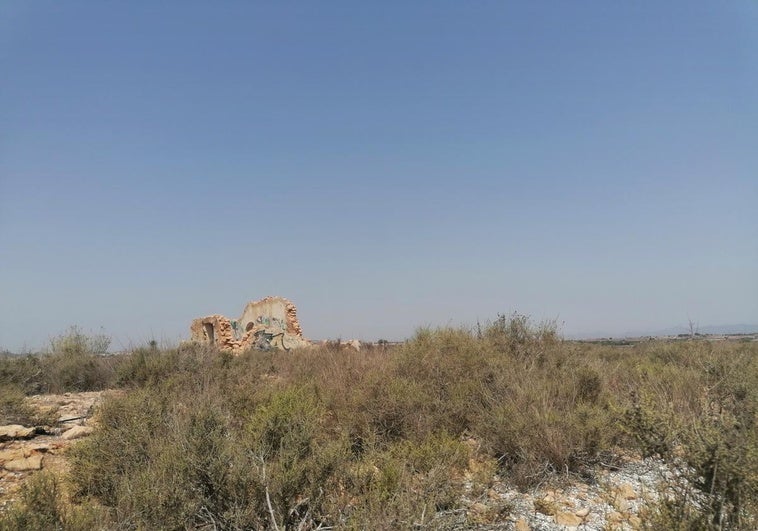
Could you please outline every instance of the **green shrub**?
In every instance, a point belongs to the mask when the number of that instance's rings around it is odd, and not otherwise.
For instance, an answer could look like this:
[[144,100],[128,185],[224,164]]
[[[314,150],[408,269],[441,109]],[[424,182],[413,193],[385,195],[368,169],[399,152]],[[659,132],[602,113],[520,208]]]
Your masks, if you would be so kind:
[[20,424],[28,426],[37,424],[38,417],[35,411],[25,403],[25,396],[20,387],[12,384],[4,383],[0,383],[0,425],[11,424]]
[[16,387],[26,395],[39,394],[47,388],[46,379],[47,370],[46,372],[41,356],[29,355],[16,357],[8,356],[0,357],[0,383]]
[[90,354],[103,355],[107,354],[110,343],[110,338],[103,334],[91,336],[85,335],[78,327],[73,326],[67,332],[56,337],[50,340],[50,353],[60,355],[77,355]]
[[[295,522],[316,517],[323,492],[321,488],[348,453],[348,446],[339,441],[319,440],[322,411],[306,392],[296,389],[262,392],[254,411],[244,410],[228,411],[221,386],[209,385],[198,395],[196,386],[203,387],[201,373],[197,372],[167,380],[163,386],[133,390],[127,398],[109,400],[101,410],[101,429],[72,450],[73,477],[79,496],[93,496],[109,507],[117,520],[131,522],[137,527],[179,529],[210,525],[226,528],[260,528],[271,524],[271,518],[284,528]],[[239,417],[250,419],[240,427]]]
[[[421,330],[402,346],[356,353],[328,347],[282,353],[250,351],[234,358],[199,344],[161,351],[153,347],[139,349],[115,363],[114,381],[127,388],[126,396],[109,400],[102,406],[98,431],[72,449],[72,479],[78,498],[86,509],[92,500],[104,506],[110,520],[126,528],[311,528],[322,527],[386,529],[454,525],[440,519],[460,509],[463,475],[475,474],[485,484],[495,472],[524,489],[561,474],[592,474],[594,467],[618,454],[658,455],[691,471],[684,488],[671,488],[659,508],[650,511],[650,521],[664,522],[680,516],[693,529],[718,522],[725,529],[747,529],[756,522],[756,402],[758,350],[755,344],[691,342],[652,342],[628,346],[590,345],[560,341],[552,324],[533,326],[522,315],[499,319],[479,335],[460,329]],[[16,374],[21,382],[32,363]],[[476,452],[460,441],[475,441]]]
[[153,385],[160,382],[176,371],[179,360],[178,352],[174,350],[163,351],[150,347],[141,347],[131,352],[118,367],[116,377],[116,385],[131,387]]
[[59,481],[52,474],[45,472],[40,472],[31,477],[21,488],[19,500],[5,512],[0,512],[0,531],[31,531],[46,530],[79,531],[105,530],[112,523],[108,522],[106,514],[96,506],[89,504],[82,504],[78,506],[71,506],[66,503],[61,492]]
[[461,508],[461,497],[463,490],[461,473],[469,457],[469,450],[456,438],[439,433],[423,442],[401,441],[382,449],[373,447],[343,473],[339,475],[341,497],[332,495],[326,502],[326,506],[332,508],[330,514],[338,515],[336,522],[342,527],[350,529],[391,529],[429,526],[436,529],[440,513]]
[[41,473],[34,476],[21,490],[21,502],[0,521],[0,529],[16,530],[49,529],[53,530],[64,529],[64,517],[59,496],[58,483],[52,475]]
[[22,389],[27,395],[45,393],[60,393],[76,391],[89,391],[106,389],[114,385],[117,367],[124,357],[107,355],[107,349],[111,341],[105,335],[87,336],[76,328],[72,327],[68,332],[51,340],[49,352],[42,354],[0,358],[0,383],[13,384]]
[[112,363],[115,359],[92,354],[70,352],[59,355],[52,355],[46,361],[46,374],[44,391],[50,393],[58,393],[102,390],[113,386],[115,371]]
[[516,356],[535,355],[535,348],[544,349],[552,347],[559,343],[557,324],[555,321],[546,321],[534,327],[528,316],[514,312],[510,316],[498,315],[497,319],[486,328],[484,336],[494,347],[498,352],[505,352]]
[[680,529],[755,529],[758,504],[758,359],[755,350],[731,345],[717,347],[707,342],[689,342],[675,346],[655,345],[647,348],[638,365],[644,388],[634,395],[623,416],[623,428],[632,435],[637,446],[646,455],[656,454],[683,467],[686,481],[683,485],[671,486],[651,513],[651,521],[661,523],[677,521]]

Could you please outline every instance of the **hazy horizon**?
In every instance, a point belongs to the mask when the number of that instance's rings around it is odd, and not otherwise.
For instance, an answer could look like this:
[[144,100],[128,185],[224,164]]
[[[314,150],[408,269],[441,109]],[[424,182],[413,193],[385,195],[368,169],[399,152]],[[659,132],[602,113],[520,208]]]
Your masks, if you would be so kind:
[[607,3],[459,2],[358,4],[290,2],[131,2],[127,3],[10,1],[0,4],[0,65],[5,73],[0,98],[0,350],[38,349],[73,325],[114,337],[114,345],[186,337],[191,319],[216,312],[236,318],[247,301],[278,294],[295,302],[305,335],[315,338],[403,339],[420,326],[470,325],[516,311],[540,320],[556,319],[565,335],[615,335],[687,325],[689,318],[703,326],[758,323],[758,4],[749,1],[611,4]]

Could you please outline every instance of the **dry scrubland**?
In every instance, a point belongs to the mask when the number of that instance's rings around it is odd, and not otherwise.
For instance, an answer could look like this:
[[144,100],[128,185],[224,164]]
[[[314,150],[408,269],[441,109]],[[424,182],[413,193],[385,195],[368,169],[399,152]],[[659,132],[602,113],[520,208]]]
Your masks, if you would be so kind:
[[[400,347],[353,352],[326,347],[289,353],[252,351],[235,358],[197,345],[165,350],[149,347],[119,356],[98,356],[99,341],[76,333],[57,341],[50,356],[0,360],[2,422],[41,423],[24,404],[24,394],[121,388],[128,391],[104,402],[95,433],[69,450],[70,473],[62,479],[40,471],[29,480],[20,501],[0,516],[0,529],[313,529],[320,528],[397,529],[446,527],[444,517],[462,507],[464,495],[470,498],[486,492],[495,477],[526,490],[544,482],[591,481],[599,471],[629,456],[659,456],[682,472],[688,481],[662,489],[664,496],[643,513],[642,526],[651,529],[755,529],[758,503],[758,343],[690,341],[641,343],[630,348],[562,341],[551,326],[533,326],[522,316],[500,318],[480,333],[457,329],[422,330]],[[503,522],[513,508],[504,503],[485,524]]]

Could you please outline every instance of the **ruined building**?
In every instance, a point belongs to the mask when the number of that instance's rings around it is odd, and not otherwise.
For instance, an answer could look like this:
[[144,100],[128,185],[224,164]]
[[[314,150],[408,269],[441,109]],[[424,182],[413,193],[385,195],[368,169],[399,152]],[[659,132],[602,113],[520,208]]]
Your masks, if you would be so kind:
[[193,320],[190,328],[192,340],[212,344],[223,350],[237,354],[251,348],[266,350],[270,348],[279,348],[285,350],[307,346],[311,343],[303,337],[295,305],[283,297],[267,297],[258,301],[249,302],[245,307],[240,317],[235,320],[216,314]]

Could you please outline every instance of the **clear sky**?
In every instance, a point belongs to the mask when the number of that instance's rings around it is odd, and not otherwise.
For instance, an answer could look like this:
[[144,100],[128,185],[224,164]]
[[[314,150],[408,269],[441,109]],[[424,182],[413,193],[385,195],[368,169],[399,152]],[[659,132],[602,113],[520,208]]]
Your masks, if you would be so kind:
[[172,341],[187,336],[191,318],[216,312],[236,317],[248,300],[276,294],[295,301],[306,336],[402,340],[421,325],[467,325],[516,310],[538,319],[556,318],[565,334],[611,335],[696,322],[714,324],[758,323],[758,3],[749,0],[725,2],[456,2],[364,2],[22,1],[0,2],[0,349],[39,348],[72,325],[113,335],[115,349],[153,339]]

